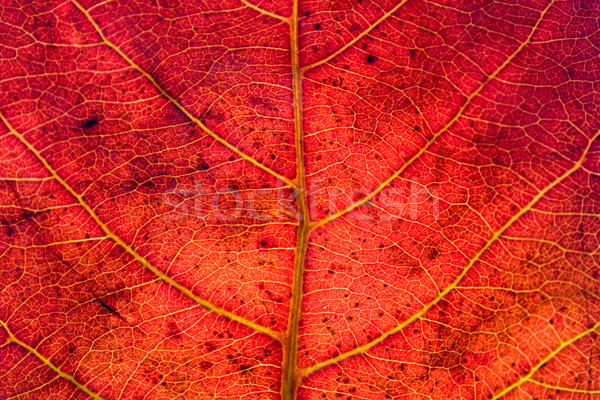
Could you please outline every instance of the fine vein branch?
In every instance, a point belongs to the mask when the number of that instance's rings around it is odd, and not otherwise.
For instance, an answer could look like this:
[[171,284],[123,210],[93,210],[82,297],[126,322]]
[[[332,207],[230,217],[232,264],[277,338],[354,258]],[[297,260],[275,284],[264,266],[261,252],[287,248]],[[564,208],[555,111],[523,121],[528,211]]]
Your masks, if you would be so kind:
[[295,185],[293,181],[276,172],[237,148],[208,128],[200,119],[196,117],[184,107],[174,98],[147,72],[136,63],[117,46],[107,38],[102,30],[86,9],[75,0],[71,1],[86,17],[93,26],[105,45],[109,47],[116,52],[132,67],[145,77],[158,91],[165,98],[210,136],[217,141],[238,155],[238,156],[271,175],[284,182],[292,187]]
[[283,21],[289,24],[291,20],[287,17],[271,12],[268,11],[246,0],[241,0],[242,3],[246,6],[264,15]]
[[82,196],[73,189],[57,172],[42,155],[24,136],[17,132],[2,113],[0,113],[0,118],[12,133],[15,136],[25,145],[27,149],[33,153],[49,172],[53,178],[61,184],[77,201],[88,213],[101,228],[107,236],[127,251],[132,256],[160,279],[166,283],[180,291],[203,307],[207,309],[267,335],[275,339],[280,340],[281,335],[267,327],[258,324],[253,321],[248,320],[209,302],[193,293],[192,291],[176,281],[150,263],[128,244],[111,230],[99,217],[92,208],[84,201]]

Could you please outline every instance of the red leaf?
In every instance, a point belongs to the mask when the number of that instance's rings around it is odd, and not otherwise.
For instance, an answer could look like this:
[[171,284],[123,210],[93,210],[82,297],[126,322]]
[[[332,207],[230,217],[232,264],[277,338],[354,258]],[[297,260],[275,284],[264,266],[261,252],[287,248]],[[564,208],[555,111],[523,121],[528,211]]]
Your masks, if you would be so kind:
[[285,399],[526,399],[600,399],[600,241],[600,127],[599,112],[600,8],[593,1],[442,2],[404,1],[309,2],[76,0],[69,2],[3,2],[0,16],[0,398],[61,399]]

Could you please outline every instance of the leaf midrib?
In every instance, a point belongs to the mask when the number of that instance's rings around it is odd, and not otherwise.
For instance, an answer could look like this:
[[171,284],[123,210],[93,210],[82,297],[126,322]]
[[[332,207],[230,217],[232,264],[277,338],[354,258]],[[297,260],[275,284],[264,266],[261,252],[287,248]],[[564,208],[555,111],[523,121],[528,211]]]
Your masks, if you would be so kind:
[[281,396],[283,400],[292,400],[296,398],[297,390],[300,380],[297,369],[298,338],[299,334],[299,324],[302,312],[303,285],[306,253],[308,242],[310,217],[307,206],[304,149],[303,109],[302,94],[302,72],[300,67],[299,52],[298,12],[299,0],[294,0],[292,14],[289,20],[290,30],[291,58],[292,88],[294,118],[294,128],[296,163],[296,175],[298,218],[297,236],[292,285],[292,295],[285,338],[283,344],[283,358],[282,373]]

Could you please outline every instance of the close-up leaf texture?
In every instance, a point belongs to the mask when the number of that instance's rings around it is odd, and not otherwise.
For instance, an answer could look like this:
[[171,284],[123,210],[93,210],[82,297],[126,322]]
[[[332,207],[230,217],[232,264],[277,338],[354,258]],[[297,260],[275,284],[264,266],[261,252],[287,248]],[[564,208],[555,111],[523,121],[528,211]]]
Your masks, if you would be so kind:
[[0,0],[0,399],[63,400],[71,399],[308,400],[517,399],[600,400],[600,1],[589,0]]

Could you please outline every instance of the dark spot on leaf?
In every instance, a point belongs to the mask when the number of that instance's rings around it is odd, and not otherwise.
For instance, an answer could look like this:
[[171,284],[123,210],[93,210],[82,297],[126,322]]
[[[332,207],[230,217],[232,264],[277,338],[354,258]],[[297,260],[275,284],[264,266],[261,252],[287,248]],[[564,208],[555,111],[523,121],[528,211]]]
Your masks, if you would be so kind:
[[86,128],[90,128],[99,124],[99,121],[95,119],[89,119],[85,121],[83,125]]
[[378,59],[378,57],[372,55],[368,55],[366,58],[367,63],[371,64],[377,61]]

